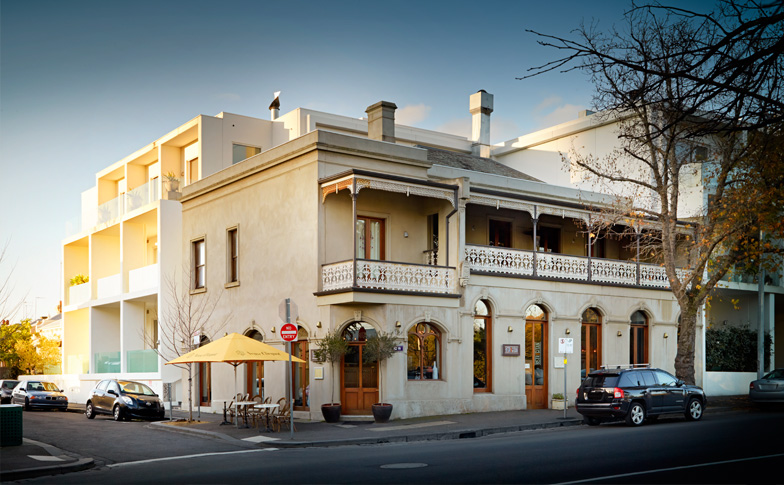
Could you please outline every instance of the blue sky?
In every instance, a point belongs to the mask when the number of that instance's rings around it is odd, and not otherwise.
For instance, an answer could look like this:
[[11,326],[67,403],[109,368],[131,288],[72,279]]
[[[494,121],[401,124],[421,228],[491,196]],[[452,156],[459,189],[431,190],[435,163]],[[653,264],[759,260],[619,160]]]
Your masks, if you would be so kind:
[[366,107],[382,99],[397,103],[399,123],[468,135],[468,95],[482,88],[495,95],[492,138],[493,143],[570,119],[591,105],[592,87],[585,75],[552,73],[525,81],[514,80],[557,54],[540,46],[526,28],[563,36],[583,22],[597,21],[605,29],[620,21],[628,1],[576,1],[544,2],[522,1],[317,1],[279,2],[227,0],[213,1],[0,0],[0,245],[7,244],[6,260],[0,267],[0,279],[13,268],[11,301],[24,301],[16,318],[53,313],[60,296],[60,245],[67,221],[79,220],[81,192],[93,186],[95,173],[198,115],[214,115],[222,111],[266,118],[273,91],[281,90],[281,112],[301,107],[361,118]]

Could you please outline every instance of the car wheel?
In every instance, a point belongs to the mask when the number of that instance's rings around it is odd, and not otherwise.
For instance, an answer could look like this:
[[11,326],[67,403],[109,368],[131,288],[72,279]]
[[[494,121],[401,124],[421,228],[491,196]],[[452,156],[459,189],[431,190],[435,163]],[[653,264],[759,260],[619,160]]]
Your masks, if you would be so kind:
[[119,421],[123,420],[123,413],[121,408],[119,405],[115,405],[114,409],[113,410],[113,417],[115,421]]
[[25,398],[24,410],[29,411],[32,409],[29,403],[29,398]]
[[692,398],[688,403],[685,413],[685,415],[688,420],[695,421],[701,419],[703,412],[703,407],[701,402],[696,398]]
[[95,415],[95,411],[91,402],[88,402],[86,406],[85,413],[87,419],[94,419]]
[[596,426],[600,424],[600,420],[596,417],[584,416],[583,418],[583,422],[588,425],[591,426]]
[[643,424],[645,420],[645,409],[642,404],[636,402],[632,402],[628,412],[626,416],[626,421],[627,425],[632,426],[639,426]]

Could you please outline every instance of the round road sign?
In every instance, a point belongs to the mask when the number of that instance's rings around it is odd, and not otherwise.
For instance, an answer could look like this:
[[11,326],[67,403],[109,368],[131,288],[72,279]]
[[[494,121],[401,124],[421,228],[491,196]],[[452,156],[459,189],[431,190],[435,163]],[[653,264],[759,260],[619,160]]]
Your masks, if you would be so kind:
[[282,326],[281,325],[280,334],[283,340],[288,342],[296,340],[298,332],[297,326],[291,323],[287,323]]

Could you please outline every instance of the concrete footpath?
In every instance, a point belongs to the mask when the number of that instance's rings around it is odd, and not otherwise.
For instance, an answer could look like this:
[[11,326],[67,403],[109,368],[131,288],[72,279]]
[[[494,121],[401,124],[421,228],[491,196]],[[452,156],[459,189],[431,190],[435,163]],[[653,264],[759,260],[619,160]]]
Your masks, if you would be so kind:
[[[162,432],[186,433],[230,441],[242,447],[266,447],[285,448],[360,445],[431,440],[465,439],[503,433],[581,425],[581,416],[570,408],[564,417],[564,411],[548,410],[509,411],[436,416],[391,421],[383,424],[373,423],[372,416],[358,417],[343,416],[341,422],[332,424],[294,419],[295,430],[292,439],[290,430],[285,428],[280,432],[267,432],[262,424],[261,428],[247,427],[241,421],[239,429],[235,424],[223,424],[223,414],[193,413],[194,422],[186,422],[187,412],[174,409],[174,420],[153,422],[148,425]],[[45,443],[24,439],[23,445],[0,448],[0,481],[4,482],[83,470],[94,466],[92,458],[75,455]],[[706,414],[752,409],[746,395],[709,398]],[[75,404],[68,408],[73,412],[83,412],[83,405]]]

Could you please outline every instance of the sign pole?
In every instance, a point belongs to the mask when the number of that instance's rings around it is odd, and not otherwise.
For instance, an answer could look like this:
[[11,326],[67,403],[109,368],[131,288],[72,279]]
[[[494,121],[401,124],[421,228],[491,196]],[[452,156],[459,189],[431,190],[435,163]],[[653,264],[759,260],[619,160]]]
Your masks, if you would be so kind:
[[[290,428],[290,437],[293,441],[293,404],[292,400],[293,394],[293,381],[291,373],[292,367],[291,342],[287,340],[287,352],[289,355],[289,361],[286,372],[287,378],[287,401],[289,406],[290,422],[289,424]],[[291,298],[286,298],[286,323],[291,324]]]
[[559,338],[559,353],[563,353],[564,371],[564,414],[563,419],[567,418],[568,401],[567,382],[567,355],[573,353],[573,338]]
[[568,418],[567,417],[568,400],[567,385],[567,357],[565,353],[564,356],[564,400],[565,398],[564,407],[564,419]]

